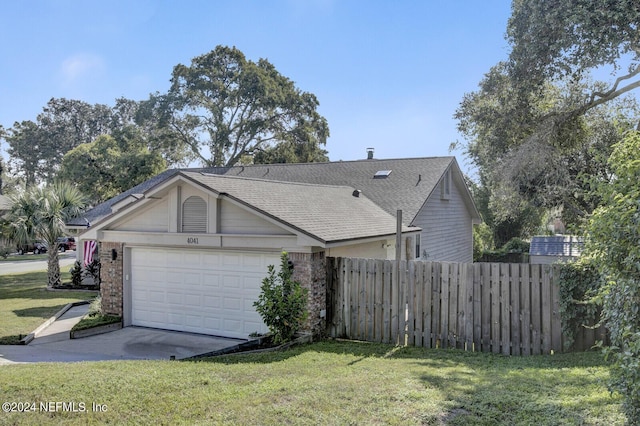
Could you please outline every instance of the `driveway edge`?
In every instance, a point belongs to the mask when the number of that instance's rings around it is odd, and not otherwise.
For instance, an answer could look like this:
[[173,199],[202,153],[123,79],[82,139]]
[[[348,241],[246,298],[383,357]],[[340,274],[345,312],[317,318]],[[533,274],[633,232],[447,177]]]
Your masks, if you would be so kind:
[[73,302],[66,305],[61,309],[53,316],[47,320],[38,327],[32,332],[20,340],[19,344],[24,345],[28,344],[40,333],[49,326],[70,309],[75,306],[85,305],[91,303],[90,301],[80,301],[78,302]]

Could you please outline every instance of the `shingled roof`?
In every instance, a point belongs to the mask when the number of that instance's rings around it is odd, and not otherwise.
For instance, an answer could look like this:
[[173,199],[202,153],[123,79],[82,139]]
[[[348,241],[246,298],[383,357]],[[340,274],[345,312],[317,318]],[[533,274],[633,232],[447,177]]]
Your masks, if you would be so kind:
[[[324,243],[372,237],[393,235],[396,231],[396,219],[386,212],[366,197],[362,195],[354,196],[354,189],[346,186],[335,186],[264,180],[260,179],[217,175],[198,172],[183,172],[179,174],[207,188],[232,199],[285,225],[293,228]],[[403,227],[404,232],[420,229]]]
[[[278,181],[325,185],[349,186],[357,190],[395,218],[396,210],[402,210],[405,223],[411,225],[420,209],[436,187],[446,170],[450,167],[460,170],[454,157],[424,157],[422,158],[390,159],[379,159],[317,163],[253,165],[242,166],[168,170],[141,184],[95,207],[84,215],[72,221],[69,226],[84,226],[87,221],[94,224],[110,214],[112,206],[132,194],[143,193],[157,184],[180,172],[196,172],[220,175],[244,177]],[[477,212],[469,195],[468,201],[470,210]],[[385,176],[376,178],[376,173],[382,171],[390,172]]]

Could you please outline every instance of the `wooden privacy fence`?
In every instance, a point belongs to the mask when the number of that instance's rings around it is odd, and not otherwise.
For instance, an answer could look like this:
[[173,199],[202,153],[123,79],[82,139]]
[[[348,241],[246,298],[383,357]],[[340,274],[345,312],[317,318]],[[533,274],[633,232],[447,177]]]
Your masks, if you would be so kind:
[[[489,263],[470,264],[415,261],[401,261],[399,268],[399,283],[395,277],[395,261],[370,259],[328,258],[327,264],[328,290],[328,318],[329,331],[332,336],[377,342],[414,345],[430,348],[446,347],[514,355],[546,354],[564,350],[559,309],[559,287],[555,281],[559,271],[552,265]],[[591,333],[590,342],[580,342],[581,346],[590,347],[595,341],[595,333]]]

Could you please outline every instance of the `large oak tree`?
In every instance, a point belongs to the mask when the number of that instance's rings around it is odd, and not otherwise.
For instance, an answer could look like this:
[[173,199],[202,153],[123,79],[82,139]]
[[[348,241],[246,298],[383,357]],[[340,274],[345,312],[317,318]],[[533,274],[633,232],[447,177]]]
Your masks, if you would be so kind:
[[[639,2],[622,0],[601,2],[588,0],[515,0],[512,6],[512,15],[508,23],[507,36],[512,48],[508,61],[495,65],[482,81],[478,91],[466,95],[456,113],[459,131],[465,136],[467,154],[476,166],[487,204],[498,225],[505,224],[517,234],[519,226],[509,227],[531,217],[531,209],[559,207],[568,221],[577,221],[591,212],[598,202],[589,190],[589,177],[607,178],[607,158],[614,143],[620,140],[624,131],[636,126],[639,116],[635,101],[626,96],[640,85],[639,68],[640,48],[638,42]],[[616,74],[613,83],[595,81],[595,71],[607,66]]]
[[315,147],[325,144],[329,131],[326,119],[316,111],[319,103],[315,95],[298,89],[293,81],[279,73],[267,59],[260,59],[256,62],[247,59],[239,49],[222,46],[218,46],[213,51],[193,59],[190,66],[179,64],[174,67],[169,91],[165,94],[153,94],[141,109],[140,122],[157,122],[156,136],[172,139],[188,149],[191,160],[196,160],[205,166],[229,166],[280,143]]

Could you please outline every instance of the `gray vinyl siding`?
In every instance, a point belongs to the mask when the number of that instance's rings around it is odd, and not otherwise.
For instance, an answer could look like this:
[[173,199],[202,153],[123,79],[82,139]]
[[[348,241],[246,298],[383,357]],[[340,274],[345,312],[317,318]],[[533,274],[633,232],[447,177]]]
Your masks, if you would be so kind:
[[462,195],[457,185],[452,183],[449,199],[441,199],[441,188],[442,182],[440,182],[419,212],[413,224],[422,228],[421,239],[421,256],[427,255],[425,260],[436,261],[463,262],[473,262],[472,218],[463,200]]

